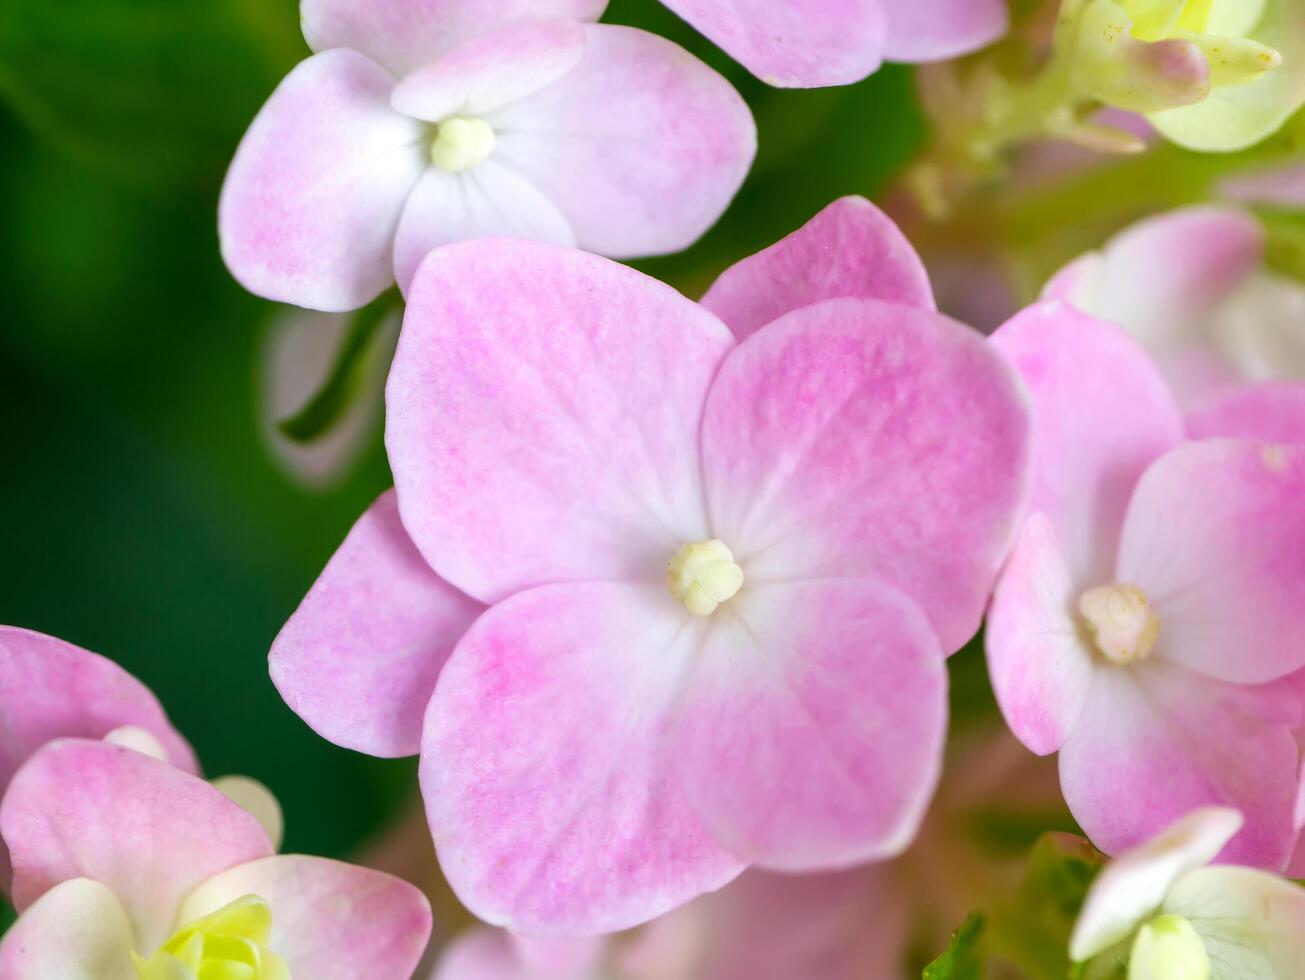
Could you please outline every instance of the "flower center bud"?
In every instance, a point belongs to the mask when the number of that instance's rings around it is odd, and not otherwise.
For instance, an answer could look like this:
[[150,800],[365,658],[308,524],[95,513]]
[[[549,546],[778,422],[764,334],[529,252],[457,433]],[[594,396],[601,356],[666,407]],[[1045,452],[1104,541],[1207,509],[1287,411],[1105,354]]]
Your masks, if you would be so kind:
[[720,604],[729,600],[739,591],[744,579],[743,569],[735,562],[731,551],[722,541],[711,539],[687,543],[682,546],[668,564],[666,572],[667,585],[672,595],[681,600],[690,614],[697,616],[707,616],[714,612]]
[[1130,584],[1113,584],[1088,589],[1078,599],[1078,609],[1100,652],[1113,663],[1124,665],[1146,658],[1154,648],[1159,634],[1159,624],[1141,588]]
[[266,902],[257,896],[249,895],[234,901],[218,910],[179,929],[147,960],[133,953],[137,976],[142,980],[198,980],[210,977],[238,977],[250,980],[289,980],[290,974],[285,962],[267,948],[271,925],[271,912]]
[[1143,976],[1151,980],[1209,980],[1211,973],[1210,960],[1201,936],[1187,919],[1174,914],[1161,914],[1141,927],[1130,951],[1129,977]]
[[456,172],[475,166],[487,158],[495,147],[496,138],[493,129],[486,121],[477,118],[451,117],[439,123],[430,148],[430,155],[434,165],[448,172]]

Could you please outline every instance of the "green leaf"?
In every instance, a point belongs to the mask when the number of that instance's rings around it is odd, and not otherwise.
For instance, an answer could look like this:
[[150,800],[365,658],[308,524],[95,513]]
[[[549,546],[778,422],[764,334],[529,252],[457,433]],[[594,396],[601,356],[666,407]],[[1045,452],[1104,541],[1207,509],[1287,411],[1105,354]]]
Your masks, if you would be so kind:
[[343,339],[330,372],[316,394],[294,415],[278,424],[282,433],[295,441],[306,443],[325,435],[343,416],[361,389],[369,374],[368,367],[376,353],[373,341],[386,317],[399,306],[398,293],[392,289],[355,314]]
[[923,969],[923,980],[980,980],[985,974],[982,942],[986,926],[986,919],[981,913],[972,912],[961,926],[953,932],[948,948],[937,958]]
[[1268,266],[1275,271],[1305,283],[1305,210],[1268,207],[1256,208],[1256,213],[1265,228],[1265,255]]
[[0,6],[0,97],[32,128],[95,167],[163,194],[178,187],[213,188],[220,181],[240,136],[284,73],[307,52],[298,34],[294,3],[282,0],[6,0]]
[[16,914],[11,906],[4,899],[0,899],[0,936],[16,921]]
[[1043,835],[1033,847],[1024,879],[1014,899],[996,908],[992,916],[992,945],[1032,977],[1059,980],[1071,974],[1071,965],[1068,955],[1069,937],[1090,886],[1105,859],[1086,839],[1075,835],[1057,832]]

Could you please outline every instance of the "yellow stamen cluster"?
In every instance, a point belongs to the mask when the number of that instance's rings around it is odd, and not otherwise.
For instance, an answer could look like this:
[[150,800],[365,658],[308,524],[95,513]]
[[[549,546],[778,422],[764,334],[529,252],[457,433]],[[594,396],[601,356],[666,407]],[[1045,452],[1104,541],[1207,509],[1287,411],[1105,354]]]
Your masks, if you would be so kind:
[[266,902],[251,894],[232,902],[222,908],[179,929],[148,959],[132,954],[139,980],[290,980],[290,972],[284,961],[267,947],[271,926],[271,911]]
[[735,596],[741,587],[744,579],[742,568],[735,562],[733,553],[723,542],[714,539],[685,543],[668,564],[666,574],[667,585],[672,594],[682,601],[687,611],[696,616],[707,616],[714,612],[719,605]]

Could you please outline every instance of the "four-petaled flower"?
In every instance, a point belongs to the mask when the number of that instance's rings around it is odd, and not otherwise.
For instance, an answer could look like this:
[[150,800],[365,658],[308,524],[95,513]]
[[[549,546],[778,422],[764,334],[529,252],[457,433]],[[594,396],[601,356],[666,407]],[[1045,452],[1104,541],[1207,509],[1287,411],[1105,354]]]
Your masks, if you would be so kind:
[[1305,447],[1232,438],[1185,442],[1178,404],[1146,353],[1122,331],[1055,301],[1027,310],[993,334],[993,344],[1014,364],[1033,394],[1034,478],[1030,511],[994,593],[985,635],[996,697],[1013,731],[1033,752],[1059,752],[1062,788],[1073,815],[1097,846],[1111,855],[1136,845],[1190,809],[1205,804],[1233,804],[1246,814],[1247,827],[1230,843],[1225,859],[1277,869],[1284,865],[1295,841],[1298,751],[1291,731],[1303,723],[1301,698],[1287,675],[1305,665]]
[[682,250],[714,223],[739,187],[755,153],[755,127],[746,104],[722,77],[669,41],[633,28],[582,22],[601,14],[604,0],[302,0],[305,38],[316,53],[290,73],[251,125],[228,173],[218,214],[223,255],[234,276],[254,294],[327,312],[361,308],[396,280],[404,290],[424,254],[439,245],[475,237],[501,235],[549,240],[620,258]]
[[1026,493],[1028,417],[1015,375],[978,334],[935,313],[922,267],[895,227],[863,199],[844,199],[786,240],[726,272],[698,306],[664,285],[599,257],[531,242],[483,241],[433,251],[416,276],[388,390],[387,444],[397,487],[361,520],[273,647],[271,675],[290,706],[331,740],[382,755],[422,751],[421,780],[440,861],[463,901],[485,920],[527,932],[591,932],[629,927],[727,882],[750,863],[788,871],[842,866],[895,854],[910,842],[937,778],[945,719],[944,657],[973,635]]

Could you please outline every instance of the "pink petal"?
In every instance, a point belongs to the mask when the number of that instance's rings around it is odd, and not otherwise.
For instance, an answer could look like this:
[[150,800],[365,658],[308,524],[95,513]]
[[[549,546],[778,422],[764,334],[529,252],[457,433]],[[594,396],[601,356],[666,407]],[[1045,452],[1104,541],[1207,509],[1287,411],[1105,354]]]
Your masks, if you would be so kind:
[[549,18],[595,20],[603,13],[608,0],[362,0],[301,0],[300,10],[304,36],[314,52],[343,47],[362,52],[398,75],[430,62],[464,43],[505,25],[530,20]]
[[685,688],[676,757],[692,801],[715,836],[732,851],[757,864],[784,871],[823,870],[900,854],[913,839],[940,774],[946,719],[946,674],[938,641],[920,610],[900,593],[867,580],[826,580],[743,588],[694,655],[696,670]]
[[750,581],[787,581],[819,577],[872,577],[901,590],[925,610],[948,652],[958,649],[976,630],[996,573],[1013,537],[1027,482],[1028,415],[1016,377],[978,334],[930,311],[863,299],[837,299],[789,313],[752,337],[727,359],[711,391],[703,425],[703,452],[708,503],[714,535],[734,549]]
[[887,29],[884,55],[887,60],[898,62],[927,62],[944,60],[979,49],[999,39],[1009,27],[1009,12],[1006,0],[882,0],[887,16]]
[[259,113],[244,138],[227,175],[219,208],[219,226],[223,256],[233,275],[250,291],[274,300],[327,311],[343,311],[361,307],[379,295],[393,280],[391,247],[402,204],[426,165],[426,147],[421,141],[423,124],[395,113],[387,103],[395,79],[371,60],[353,51],[334,50],[307,59],[289,74]]
[[996,698],[1011,730],[1031,750],[1041,755],[1057,751],[1074,729],[1090,685],[1093,667],[1093,654],[1083,642],[1074,612],[1077,592],[1051,522],[1045,513],[1037,510],[1026,518],[1015,546],[997,584],[986,623],[985,638],[989,669]]
[[756,153],[756,127],[745,102],[723,77],[673,43],[644,31],[612,25],[587,25],[585,49],[579,64],[555,83],[486,116],[496,132],[494,159],[530,180],[558,207],[574,228],[579,247],[619,258],[679,251],[688,246],[716,222],[740,186]]
[[1062,788],[1073,815],[1097,847],[1112,855],[1136,846],[1199,805],[1227,805],[1242,811],[1246,825],[1221,853],[1222,861],[1278,869],[1286,863],[1297,837],[1293,819],[1297,792],[1297,746],[1289,725],[1278,723],[1273,716],[1298,717],[1299,705],[1282,704],[1298,697],[1288,684],[1238,688],[1161,661],[1124,668],[1102,666],[1094,672],[1092,686],[1077,725],[1059,754]]
[[117,898],[103,884],[84,878],[76,878],[58,884],[31,905],[0,941],[0,976],[7,980],[137,980],[138,975],[131,958],[134,940],[131,923]]
[[517,23],[472,40],[406,76],[393,90],[391,103],[400,113],[436,123],[451,115],[479,116],[532,93],[558,80],[578,64],[585,46],[585,29],[578,23],[560,20]]
[[1256,683],[1280,677],[1305,665],[1305,447],[1219,439],[1187,444],[1166,455],[1147,471],[1137,489],[1125,524],[1116,579],[1141,586],[1161,624],[1157,654],[1207,675],[1235,683]]
[[201,883],[186,900],[178,918],[185,923],[207,915],[244,896],[257,895],[266,901],[273,915],[269,947],[285,960],[291,975],[316,980],[391,980],[411,976],[421,957],[431,932],[431,911],[426,897],[415,887],[383,872],[316,857],[291,855],[269,857],[232,867]]
[[1018,371],[1032,395],[1034,472],[1031,508],[1050,517],[1074,586],[1081,589],[1111,581],[1120,530],[1133,488],[1145,467],[1183,437],[1179,410],[1162,377],[1141,347],[1121,331],[1056,301],[1032,306],[998,329],[991,341]]
[[1246,385],[1232,389],[1188,413],[1187,422],[1189,436],[1197,439],[1221,436],[1263,440],[1268,442],[1305,443],[1305,384],[1285,382]]
[[132,726],[145,729],[161,741],[172,764],[191,773],[198,772],[197,760],[185,739],[173,728],[159,702],[147,687],[112,661],[59,639],[16,627],[0,626],[0,716],[4,721],[0,739],[0,797],[18,767],[44,743],[60,737],[102,738],[117,727]]
[[744,865],[714,842],[683,795],[679,774],[687,761],[675,751],[671,729],[677,698],[697,660],[706,620],[690,618],[662,585],[588,583],[531,588],[494,607],[473,626],[446,666],[432,700],[423,737],[421,782],[443,870],[460,899],[483,920],[528,934],[589,934],[625,928],[652,918],[733,878]]
[[[0,626],[0,757],[0,798],[18,767],[43,744],[58,737],[100,738],[125,725],[143,729],[161,741],[171,763],[189,772],[198,772],[197,760],[184,738],[174,729],[152,691],[112,661],[55,638],[16,627]],[[0,840],[0,891],[8,890],[11,872],[6,846]]]
[[1213,357],[1203,318],[1232,293],[1262,262],[1263,234],[1259,223],[1246,213],[1229,207],[1203,206],[1177,210],[1136,223],[1110,241],[1100,255],[1086,258],[1086,264],[1063,271],[1047,285],[1046,297],[1064,299],[1090,315],[1121,326],[1145,346],[1183,397],[1199,394],[1211,366],[1200,362]]
[[393,491],[383,494],[358,521],[273,644],[270,660],[271,677],[288,706],[319,734],[338,745],[385,758],[418,753],[422,720],[438,674],[454,646],[484,607],[439,578],[421,557],[401,524]]
[[917,253],[891,219],[865,198],[848,196],[831,203],[804,226],[773,245],[725,270],[700,302],[728,324],[740,341],[784,313],[827,299],[851,297],[878,299],[931,310],[935,308],[927,273]]
[[491,159],[455,174],[431,166],[423,175],[403,207],[394,247],[395,278],[405,292],[420,263],[433,248],[454,242],[484,237],[513,237],[574,246],[576,237],[569,223],[555,205],[533,184]]
[[10,848],[14,869],[13,900],[20,912],[62,881],[86,876],[104,884],[121,900],[133,922],[141,949],[151,949],[170,934],[180,900],[200,881],[232,865],[270,854],[271,844],[257,820],[203,780],[127,748],[78,739],[65,739],[47,744],[18,771],[0,807],[0,831]]
[[850,84],[866,77],[880,67],[886,31],[886,20],[881,0],[822,0],[818,3],[796,4],[773,0],[662,0],[675,12],[761,79],[771,85],[804,88]]
[[388,388],[387,443],[405,526],[427,559],[446,579],[481,600],[493,601],[529,585],[548,581],[640,578],[661,580],[666,563],[683,542],[705,538],[697,436],[706,389],[732,339],[719,320],[656,280],[593,255],[530,242],[486,241],[449,246],[431,254],[416,276]]

